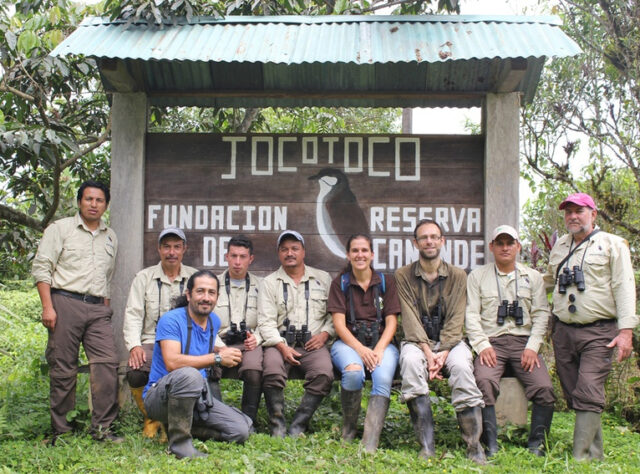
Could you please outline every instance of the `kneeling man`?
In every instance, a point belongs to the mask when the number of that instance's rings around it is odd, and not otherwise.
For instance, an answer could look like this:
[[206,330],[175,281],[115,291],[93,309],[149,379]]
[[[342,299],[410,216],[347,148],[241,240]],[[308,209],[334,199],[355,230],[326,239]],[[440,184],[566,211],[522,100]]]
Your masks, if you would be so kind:
[[495,229],[489,247],[496,261],[473,270],[468,278],[466,321],[466,330],[471,346],[478,355],[475,361],[475,376],[477,384],[483,394],[485,405],[483,409],[483,438],[490,456],[498,450],[495,405],[499,393],[500,381],[506,367],[510,365],[515,375],[524,386],[527,399],[532,400],[531,428],[528,443],[528,450],[541,457],[544,453],[545,438],[549,432],[554,409],[555,397],[550,377],[543,360],[538,351],[545,334],[550,314],[542,277],[537,271],[515,262],[521,247],[516,229],[504,224]]
[[241,360],[241,352],[235,348],[222,348],[214,354],[214,341],[220,325],[219,317],[212,311],[217,301],[219,284],[216,276],[206,269],[195,273],[189,278],[185,295],[179,298],[175,309],[166,313],[159,319],[149,381],[143,393],[145,407],[150,417],[167,425],[170,451],[179,458],[206,456],[193,447],[192,434],[200,438],[242,442],[248,438],[252,423],[250,418],[211,396],[207,380],[209,368],[218,365],[229,367],[237,365]]

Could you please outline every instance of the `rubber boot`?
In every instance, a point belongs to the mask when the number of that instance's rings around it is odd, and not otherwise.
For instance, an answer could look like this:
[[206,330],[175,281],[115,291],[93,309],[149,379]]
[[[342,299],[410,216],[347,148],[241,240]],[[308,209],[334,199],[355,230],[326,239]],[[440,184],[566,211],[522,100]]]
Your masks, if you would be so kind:
[[262,393],[262,389],[261,385],[252,385],[244,381],[243,387],[243,391],[241,405],[241,411],[251,419],[255,428],[256,425],[256,419]]
[[[573,455],[575,459],[579,461],[588,460],[592,458],[592,446],[597,455],[598,448],[595,444],[596,438],[601,429],[601,414],[594,412],[576,410],[576,417],[574,429],[573,444]],[[600,440],[603,438],[600,435]]]
[[532,405],[531,424],[530,433],[527,446],[530,452],[539,456],[545,456],[545,441],[548,436],[550,429],[554,411],[554,405],[545,406],[534,403]]
[[366,452],[370,453],[374,453],[377,449],[379,442],[380,435],[382,430],[389,406],[389,398],[378,395],[374,395],[370,397],[365,419],[362,441]]
[[138,387],[136,388],[130,388],[133,397],[137,406],[144,417],[143,428],[142,432],[144,437],[150,438],[154,438],[160,430],[161,436],[161,441],[166,441],[166,433],[163,426],[159,421],[155,421],[149,418],[147,415],[142,396],[144,387]]
[[419,454],[420,457],[426,460],[435,455],[434,429],[434,425],[430,398],[425,395],[421,395],[407,402],[415,433],[422,448]]
[[265,387],[263,390],[266,406],[269,418],[270,430],[271,436],[276,437],[284,438],[286,434],[286,424],[284,414],[284,393],[283,389],[274,387]]
[[492,457],[499,451],[498,440],[498,433],[495,409],[495,406],[486,406],[482,408],[483,430],[481,438],[486,447],[485,451],[486,457]]
[[480,440],[482,433],[482,414],[481,407],[478,406],[474,407],[469,407],[457,413],[457,417],[463,439],[467,445],[467,451],[466,449],[467,458],[478,464],[482,465],[486,464],[486,457],[482,446]]
[[361,408],[361,398],[362,392],[361,390],[351,391],[341,388],[341,400],[343,420],[342,427],[342,437],[344,441],[350,442],[356,437],[357,431],[357,424],[359,415]]
[[288,433],[291,437],[296,437],[306,432],[310,420],[318,407],[324,398],[324,395],[316,395],[305,391],[299,406],[294,414]]
[[192,443],[192,438],[191,434],[194,406],[198,398],[181,398],[169,397],[168,402],[168,427],[169,449],[178,459],[200,457],[206,457],[207,455],[195,449]]
[[589,451],[591,459],[602,460],[604,459],[603,445],[602,428],[600,424],[593,441],[590,447]]
[[197,425],[192,427],[191,431],[192,437],[196,438],[202,441],[212,440],[217,441],[222,441],[221,435],[219,431],[214,429],[207,426]]

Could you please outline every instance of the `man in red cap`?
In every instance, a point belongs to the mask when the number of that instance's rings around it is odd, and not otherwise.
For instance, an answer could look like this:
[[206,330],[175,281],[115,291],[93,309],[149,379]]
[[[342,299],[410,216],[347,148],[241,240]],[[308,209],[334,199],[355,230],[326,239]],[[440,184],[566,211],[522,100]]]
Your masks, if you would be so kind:
[[597,208],[590,195],[583,193],[569,195],[558,207],[564,211],[564,219],[568,233],[557,241],[550,254],[548,270],[544,277],[547,290],[553,292],[553,312],[555,321],[552,337],[556,361],[556,368],[568,406],[576,412],[572,455],[578,460],[603,459],[601,416],[605,403],[604,384],[612,366],[613,349],[617,347],[617,362],[630,356],[632,349],[632,330],[639,323],[636,314],[635,282],[628,244],[624,239],[602,231],[595,226]]

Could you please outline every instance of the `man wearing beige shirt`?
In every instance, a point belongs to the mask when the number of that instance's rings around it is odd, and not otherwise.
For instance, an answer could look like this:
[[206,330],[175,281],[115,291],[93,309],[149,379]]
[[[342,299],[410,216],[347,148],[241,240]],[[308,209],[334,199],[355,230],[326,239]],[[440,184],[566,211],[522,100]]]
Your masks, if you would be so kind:
[[101,218],[107,208],[110,198],[109,189],[102,183],[87,180],[80,187],[77,194],[78,215],[58,220],[45,229],[34,260],[32,270],[42,305],[42,322],[49,332],[46,356],[50,369],[50,410],[53,433],[52,445],[58,436],[72,430],[73,426],[66,418],[75,405],[75,394],[79,347],[81,341],[90,365],[90,385],[93,407],[91,425],[91,433],[95,440],[121,442],[122,438],[115,436],[110,428],[118,413],[117,394],[118,389],[117,372],[118,361],[111,322],[112,311],[109,306],[111,278],[114,270],[117,247],[117,239],[114,231],[105,225]]
[[533,402],[528,450],[537,455],[543,456],[545,439],[549,432],[553,416],[555,397],[551,380],[544,362],[538,351],[543,340],[550,314],[542,277],[538,272],[515,261],[521,249],[517,232],[512,226],[502,225],[495,228],[489,247],[496,261],[473,270],[468,277],[466,317],[466,332],[471,346],[478,355],[475,360],[475,380],[483,394],[485,405],[483,409],[483,439],[487,447],[487,453],[490,457],[498,451],[495,405],[504,371],[508,365],[525,388],[527,398]]
[[212,378],[216,381],[223,377],[227,377],[232,371],[236,371],[238,376],[243,382],[243,392],[241,404],[241,411],[249,416],[255,425],[261,394],[263,356],[262,339],[256,330],[258,313],[257,308],[258,288],[261,278],[248,271],[254,259],[253,242],[244,235],[236,235],[228,243],[225,257],[228,267],[219,278],[221,286],[215,310],[221,322],[216,342],[216,347],[232,346],[242,351],[242,360],[237,366],[229,368],[218,366],[212,368]]
[[331,317],[326,308],[331,279],[328,273],[311,267],[304,263],[305,253],[304,239],[298,231],[286,230],[277,239],[277,251],[281,266],[278,270],[263,279],[259,289],[258,306],[258,325],[264,348],[263,377],[263,391],[269,416],[271,436],[284,437],[286,433],[284,410],[284,390],[290,369],[299,365],[305,377],[303,398],[293,417],[288,435],[297,436],[306,431],[309,421],[325,396],[329,393],[334,378],[332,364],[327,344],[335,333]]
[[556,361],[556,368],[568,406],[576,412],[573,442],[573,455],[577,460],[603,459],[603,444],[601,424],[601,414],[605,405],[604,383],[612,367],[613,350],[617,347],[617,362],[630,357],[632,350],[632,330],[637,326],[635,282],[628,244],[623,238],[596,229],[597,208],[590,195],[578,192],[567,197],[558,208],[564,211],[564,219],[568,234],[558,240],[551,251],[548,269],[544,279],[547,290],[553,292],[553,311],[555,322],[552,336]]
[[395,275],[401,307],[402,327],[405,336],[401,346],[399,362],[402,379],[402,399],[407,402],[416,435],[422,447],[419,456],[426,459],[435,455],[433,418],[429,393],[429,380],[442,378],[444,371],[448,378],[452,401],[464,440],[467,445],[467,457],[479,464],[486,464],[486,458],[480,442],[482,430],[481,409],[483,405],[482,395],[475,382],[471,350],[463,339],[463,331],[466,301],[466,272],[441,260],[440,252],[445,242],[441,227],[433,220],[425,219],[418,222],[414,230],[414,245],[419,251],[419,260],[397,270]]
[[172,308],[175,300],[183,294],[186,283],[190,276],[198,270],[181,264],[187,248],[186,236],[180,228],[170,227],[162,230],[158,237],[158,251],[160,262],[137,273],[132,283],[124,315],[123,333],[125,346],[129,352],[127,379],[134,399],[144,417],[143,435],[152,439],[161,427],[160,423],[147,417],[142,398],[142,392],[148,381],[154,347],[158,319]]

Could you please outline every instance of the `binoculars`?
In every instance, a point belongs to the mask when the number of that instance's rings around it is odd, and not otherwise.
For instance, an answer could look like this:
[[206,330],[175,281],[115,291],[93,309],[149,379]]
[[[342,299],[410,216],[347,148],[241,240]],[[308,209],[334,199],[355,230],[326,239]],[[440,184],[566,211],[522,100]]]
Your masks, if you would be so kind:
[[231,323],[229,329],[225,335],[224,340],[225,344],[230,345],[237,344],[243,342],[247,338],[248,334],[245,321],[240,321],[240,331],[236,323]]
[[377,320],[376,322],[358,321],[351,329],[351,331],[361,344],[372,349],[374,348],[379,340],[381,328]]
[[514,318],[516,326],[521,326],[524,324],[523,317],[523,310],[518,301],[516,300],[509,304],[508,300],[502,300],[497,312],[497,324],[501,326],[504,325],[505,318],[510,317]]
[[292,347],[296,345],[303,346],[310,340],[312,336],[310,331],[308,329],[307,325],[302,325],[301,329],[296,329],[295,325],[288,325],[286,329],[280,333],[282,337],[284,337],[288,345]]
[[578,291],[585,291],[585,285],[584,274],[580,267],[576,265],[574,265],[571,270],[567,267],[563,268],[562,272],[558,276],[558,292],[561,294],[565,294],[568,286],[575,284]]
[[435,342],[439,342],[440,336],[441,325],[443,321],[442,314],[442,307],[440,303],[438,303],[432,315],[428,315],[424,314],[421,317],[421,321],[426,333],[430,340]]

